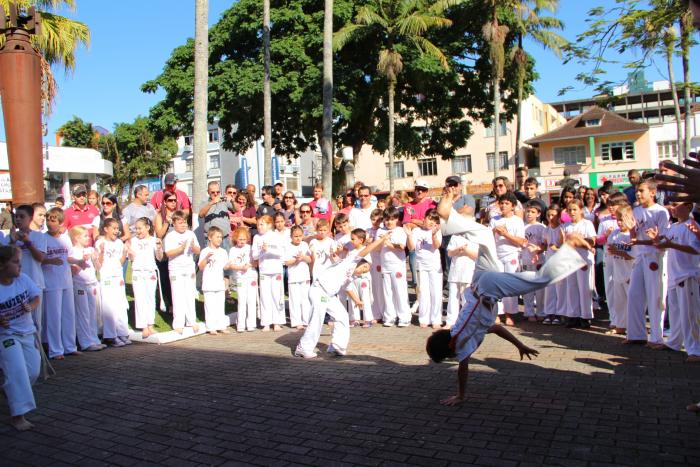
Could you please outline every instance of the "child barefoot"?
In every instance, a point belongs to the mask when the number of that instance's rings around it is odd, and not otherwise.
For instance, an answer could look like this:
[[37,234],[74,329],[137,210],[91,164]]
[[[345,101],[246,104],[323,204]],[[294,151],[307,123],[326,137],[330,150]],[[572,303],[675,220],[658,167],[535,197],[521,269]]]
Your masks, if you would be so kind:
[[225,300],[226,288],[224,278],[224,269],[228,262],[228,253],[221,246],[223,242],[223,231],[215,226],[211,226],[207,232],[208,240],[208,246],[202,249],[199,260],[199,269],[202,273],[202,290],[204,297],[205,319],[207,329],[210,335],[216,335],[220,332],[228,335],[228,320],[225,314]]
[[142,330],[142,337],[146,338],[155,333],[154,327],[156,302],[155,296],[157,285],[157,269],[156,260],[161,261],[163,257],[163,247],[160,239],[152,236],[153,228],[150,219],[143,217],[135,221],[135,236],[129,240],[127,246],[127,252],[132,264],[132,282],[135,305],[135,327]]
[[303,241],[303,230],[298,226],[294,226],[290,229],[291,233],[291,243],[287,244],[285,252],[286,256],[285,263],[288,269],[289,312],[290,316],[290,325],[297,328],[299,330],[303,330],[308,323],[310,311],[310,304],[308,296],[310,285],[310,274],[309,265],[312,261],[311,252],[307,243]]
[[73,247],[71,255],[74,260],[81,260],[85,261],[86,268],[82,269],[76,265],[71,266],[73,274],[73,294],[75,306],[77,339],[82,351],[101,351],[107,346],[99,342],[97,323],[97,295],[99,291],[99,284],[96,277],[96,272],[93,261],[95,254],[95,249],[89,246],[92,240],[88,230],[82,226],[76,226],[69,229]]
[[233,241],[233,245],[229,252],[229,262],[227,268],[233,271],[232,279],[232,284],[236,288],[237,296],[237,322],[236,326],[237,332],[254,331],[256,327],[256,322],[258,299],[258,279],[257,270],[253,267],[252,262],[250,240],[250,231],[245,227],[239,227],[232,233]]
[[9,406],[12,426],[21,431],[30,430],[33,426],[24,416],[36,407],[31,385],[36,381],[40,371],[40,356],[37,346],[38,341],[31,313],[39,306],[41,291],[29,277],[21,272],[21,252],[17,246],[1,246],[0,251],[0,342],[0,367],[5,376],[4,389]]

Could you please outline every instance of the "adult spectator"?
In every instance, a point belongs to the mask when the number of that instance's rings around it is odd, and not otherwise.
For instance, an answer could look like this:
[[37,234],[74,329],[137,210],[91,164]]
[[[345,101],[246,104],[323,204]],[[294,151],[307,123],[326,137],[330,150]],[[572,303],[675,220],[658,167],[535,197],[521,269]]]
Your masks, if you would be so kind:
[[524,183],[528,178],[529,172],[528,168],[524,166],[521,166],[515,169],[515,188],[514,193],[517,199],[522,203],[528,202],[527,201],[524,191]]
[[398,190],[389,196],[387,205],[385,206],[388,207],[392,206],[399,209],[400,219],[403,219],[404,214],[405,210],[404,206],[411,202],[411,198],[406,191],[402,190]]
[[238,193],[237,202],[240,209],[240,217],[243,224],[252,230],[251,235],[253,230],[255,230],[257,221],[256,216],[256,205],[252,194],[245,190]]
[[628,180],[631,186],[624,189],[623,192],[626,196],[630,205],[634,206],[636,202],[636,192],[637,186],[641,181],[641,176],[638,170],[634,169],[628,170]]
[[73,187],[72,192],[73,203],[68,208],[64,209],[64,226],[67,232],[71,228],[77,226],[83,226],[89,230],[91,239],[94,231],[93,220],[101,214],[95,206],[87,204],[87,194],[88,190],[84,184],[78,184]]
[[318,183],[314,187],[312,196],[313,200],[309,203],[313,211],[313,217],[317,219],[325,219],[331,224],[333,213],[331,201],[323,197],[323,192],[324,188],[323,184]]
[[476,201],[472,195],[463,193],[463,186],[460,176],[452,176],[446,177],[445,186],[450,188],[454,188],[455,195],[456,197],[453,206],[457,212],[463,215],[474,215],[476,205]]
[[12,229],[13,225],[12,210],[12,204],[13,203],[9,202],[2,206],[2,210],[0,212],[0,230],[8,230]]
[[598,225],[596,214],[596,212],[599,206],[598,198],[596,190],[592,188],[586,188],[583,196],[584,212],[584,218],[594,223],[595,228],[597,229]]
[[221,246],[228,252],[230,249],[230,239],[231,227],[229,219],[229,212],[234,212],[234,208],[231,202],[226,198],[221,196],[220,182],[212,181],[208,183],[207,190],[209,197],[208,201],[201,206],[198,211],[200,222],[203,221],[203,227],[205,234],[213,226],[218,227],[223,233],[223,242]]
[[246,188],[246,190],[252,197],[255,201],[256,187],[256,186],[252,184],[248,184]]
[[317,219],[313,217],[313,210],[309,203],[304,203],[299,206],[300,219],[298,225],[302,228],[305,241],[309,241],[315,235]]
[[135,224],[138,219],[145,217],[154,222],[156,215],[156,210],[148,201],[150,194],[148,187],[144,185],[139,185],[134,188],[132,202],[123,209],[122,213],[122,217],[124,221],[128,226],[131,236],[136,236]]
[[[166,190],[162,192],[163,198],[163,202],[161,207],[157,212],[155,219],[154,226],[155,235],[162,240],[164,239],[167,234],[173,231],[172,218],[173,213],[177,210],[178,199],[176,193],[171,191]],[[162,259],[156,262],[158,270],[159,281],[164,303],[169,313],[172,313],[172,301],[171,286],[169,277],[168,262],[167,255],[163,255]]]
[[225,196],[227,200],[233,203],[235,200],[238,193],[238,190],[236,186],[232,184],[228,184],[225,188]]
[[[508,178],[504,176],[499,176],[492,179],[493,199],[486,208],[486,222],[495,217],[501,214],[497,199],[508,192],[512,192],[512,186]],[[522,218],[524,213],[522,205],[520,201],[518,201],[515,210],[515,214]]]
[[282,205],[283,197],[283,193],[284,187],[283,182],[279,181],[274,184],[274,201],[273,205],[278,205],[277,210]]
[[358,189],[358,198],[360,203],[360,207],[353,207],[349,213],[349,223],[352,228],[360,228],[366,231],[373,226],[370,217],[371,213],[374,209],[371,203],[371,192],[370,188],[366,186],[363,186]]
[[128,223],[124,221],[120,209],[117,196],[111,193],[107,193],[102,196],[101,205],[102,208],[98,216],[94,218],[92,223],[93,229],[93,239],[96,240],[102,233],[103,226],[106,219],[115,219],[117,222],[119,227],[118,238],[124,242],[128,240],[131,236],[130,228]]
[[[354,185],[352,190],[353,194],[353,199],[354,207],[360,207],[361,200],[359,198],[359,189],[366,186],[362,181],[356,181]],[[370,204],[374,209],[377,205],[378,200],[376,196],[372,194],[370,197]],[[401,212],[401,216],[403,215]]]
[[[656,197],[656,202],[661,205],[669,208],[671,203],[668,200],[670,196],[673,196],[673,192],[663,188],[657,188]],[[666,164],[674,162],[668,158],[667,160],[661,161],[659,165],[658,174],[663,175],[673,175],[675,174]]]
[[283,194],[282,203],[279,208],[279,212],[284,216],[285,220],[285,226],[290,227],[298,222],[299,218],[298,208],[297,206],[298,202],[293,192],[289,191]]
[[341,201],[340,206],[336,206],[337,208],[337,212],[342,212],[348,216],[353,207],[359,206],[359,198],[355,194],[354,190],[348,190],[340,199]]
[[[429,185],[426,180],[416,179],[414,186],[414,197],[412,201],[404,205],[403,221],[403,225],[410,229],[423,226],[426,211],[437,206],[434,200],[428,197]],[[415,272],[415,250],[409,250],[409,265],[412,277],[411,286],[415,287],[417,276]]]
[[258,205],[256,213],[258,218],[264,215],[274,216],[276,209],[274,206],[275,197],[274,199],[274,188],[268,185],[261,188],[261,197],[263,202],[259,205]]
[[229,220],[231,231],[235,230],[238,225],[239,219],[236,218],[237,207],[236,200],[238,193],[237,189],[234,184],[229,184],[225,186],[224,192],[225,199],[231,203],[234,208],[234,212],[229,211]]
[[164,189],[160,191],[155,192],[151,198],[150,202],[157,211],[163,207],[164,193],[167,192],[175,193],[177,198],[177,204],[176,209],[181,210],[189,217],[191,210],[191,203],[189,197],[184,191],[177,189],[176,185],[178,180],[176,175],[173,173],[167,173],[164,178]]

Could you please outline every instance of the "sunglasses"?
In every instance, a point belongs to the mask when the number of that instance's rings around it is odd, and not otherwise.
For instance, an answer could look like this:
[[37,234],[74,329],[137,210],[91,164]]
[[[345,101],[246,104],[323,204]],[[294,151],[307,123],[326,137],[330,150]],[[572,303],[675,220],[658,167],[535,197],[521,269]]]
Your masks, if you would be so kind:
[[110,201],[103,201],[100,203],[104,206],[113,206],[111,205],[115,204]]
[[87,196],[87,193],[86,192],[82,192],[77,194],[73,195],[76,197],[83,197]]
[[311,214],[311,211],[309,210],[301,210],[300,213],[303,214]]
[[166,199],[165,202],[176,202],[177,200],[177,198],[169,198],[171,199]]
[[284,196],[283,199],[296,199],[292,196]]

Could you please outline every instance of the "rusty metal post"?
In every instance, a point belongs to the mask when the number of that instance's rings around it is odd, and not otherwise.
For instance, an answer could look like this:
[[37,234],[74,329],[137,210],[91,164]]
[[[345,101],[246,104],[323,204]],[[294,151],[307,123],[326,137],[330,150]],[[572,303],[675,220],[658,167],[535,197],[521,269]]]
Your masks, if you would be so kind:
[[[33,9],[29,10],[29,17],[20,18],[15,7],[11,2],[9,19],[3,16],[0,31],[6,34],[6,43],[0,50],[0,94],[2,102],[13,202],[17,204],[44,202],[44,176],[42,145],[41,104],[41,57],[29,41],[35,25]],[[21,26],[22,21],[29,29]]]

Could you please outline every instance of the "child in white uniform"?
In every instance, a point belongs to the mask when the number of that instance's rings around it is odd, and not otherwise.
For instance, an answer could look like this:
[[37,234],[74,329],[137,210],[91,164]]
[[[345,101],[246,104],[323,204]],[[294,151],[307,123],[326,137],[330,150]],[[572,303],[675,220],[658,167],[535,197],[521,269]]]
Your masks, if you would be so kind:
[[290,325],[296,328],[301,331],[308,323],[310,312],[309,292],[310,284],[310,270],[309,266],[312,262],[312,255],[307,243],[303,241],[303,229],[296,225],[290,228],[291,234],[291,242],[286,245],[285,254],[285,263],[287,267],[289,302]]
[[398,226],[400,212],[394,207],[390,207],[384,210],[383,219],[386,230],[390,235],[384,235],[385,240],[380,253],[381,270],[383,283],[383,292],[385,305],[383,326],[388,327],[394,326],[398,318],[398,327],[408,327],[411,322],[411,314],[408,302],[408,290],[406,276],[406,254],[405,249],[407,241],[407,235],[403,228]]
[[590,271],[594,264],[594,247],[596,236],[595,228],[591,222],[583,218],[583,201],[574,198],[567,206],[567,211],[572,221],[564,224],[563,229],[564,239],[573,232],[583,237],[591,248],[576,248],[580,255],[586,261],[586,265],[567,278],[566,282],[568,310],[568,315],[567,327],[573,328],[578,327],[588,328],[593,317],[593,304],[592,299],[593,285],[590,279]]
[[[565,285],[565,281],[561,281],[545,287],[545,310],[546,316],[542,323],[546,325],[551,324],[557,325],[561,324],[561,320],[566,313],[567,303],[567,299]],[[560,222],[561,216],[561,210],[559,206],[555,204],[548,207],[546,215],[547,225],[544,238],[546,250],[545,253],[545,263],[549,258],[553,256],[562,244],[563,235]]]
[[98,351],[104,349],[105,345],[100,343],[97,324],[97,295],[99,291],[99,284],[96,277],[96,272],[93,261],[95,254],[95,249],[89,246],[92,240],[88,230],[82,226],[71,227],[69,234],[73,245],[71,256],[75,261],[84,260],[86,268],[82,269],[76,265],[72,265],[73,293],[75,308],[77,341],[83,351]]
[[182,335],[185,326],[190,325],[195,334],[200,331],[196,318],[196,299],[195,266],[193,255],[200,253],[200,245],[194,233],[188,229],[186,216],[183,211],[178,210],[172,214],[173,230],[167,234],[164,240],[164,247],[165,253],[169,259],[168,266],[173,302],[173,329]]
[[445,328],[450,329],[456,322],[459,312],[465,301],[465,296],[471,284],[474,272],[475,263],[478,253],[478,245],[470,242],[463,236],[459,235],[453,235],[450,239],[447,249],[447,254],[452,258],[448,275],[448,301]]
[[[521,248],[527,244],[524,225],[522,218],[516,215],[514,209],[518,202],[514,194],[509,192],[498,197],[498,203],[500,214],[490,220],[489,227],[493,230],[496,241],[496,251],[499,259],[503,265],[505,272],[517,272],[519,268],[519,256]],[[518,312],[518,296],[514,297],[504,297],[502,303],[502,309],[499,305],[499,314],[505,314],[505,324],[509,326],[515,325],[513,318]]]
[[228,329],[229,321],[225,314],[225,305],[226,285],[224,279],[224,270],[229,261],[229,256],[225,249],[221,247],[223,240],[223,231],[215,226],[211,226],[207,232],[208,246],[201,250],[198,267],[202,274],[202,283],[201,287],[204,297],[205,319],[206,326],[210,335],[225,334],[229,333]]
[[[521,263],[523,271],[538,271],[542,266],[544,262],[544,253],[545,235],[546,227],[539,221],[541,214],[541,206],[535,202],[528,202],[525,206],[525,237],[528,243],[521,251]],[[544,288],[523,295],[524,309],[524,314],[530,322],[542,321],[545,316],[545,309]]]
[[102,231],[102,237],[96,242],[95,246],[97,253],[96,264],[100,277],[100,288],[103,323],[103,338],[107,344],[116,347],[132,344],[128,337],[129,333],[127,312],[128,308],[122,266],[126,258],[126,250],[122,241],[118,238],[119,232],[119,224],[116,219],[109,218],[104,220]]
[[627,310],[629,290],[629,286],[633,263],[630,232],[634,227],[635,223],[631,207],[624,203],[617,208],[612,217],[619,227],[606,236],[606,263],[607,273],[613,274],[606,288],[606,293],[611,324],[610,334],[625,334],[627,325]]
[[45,279],[44,304],[45,331],[48,344],[49,358],[63,360],[65,355],[79,355],[76,344],[76,331],[73,286],[70,263],[74,263],[82,268],[87,266],[84,260],[74,260],[70,255],[72,245],[68,236],[63,233],[64,214],[60,208],[53,208],[47,212],[47,251],[42,264]]
[[[373,305],[371,270],[372,266],[371,254],[377,250],[373,250],[369,255],[364,257],[367,264],[362,267],[356,268],[351,282],[346,292],[350,306],[351,326],[353,326],[352,318],[358,320],[355,325],[362,325],[362,327],[370,327],[382,317],[381,312],[375,313]],[[351,231],[350,239],[351,243],[349,251],[363,248],[367,239],[367,234],[362,228],[357,228]]]
[[324,219],[320,219],[316,225],[315,237],[309,243],[310,250],[313,258],[312,271],[312,276],[314,279],[321,276],[326,269],[332,265],[331,256],[337,251],[337,246],[332,238],[329,237],[330,228],[328,222]]
[[36,407],[32,386],[40,374],[41,357],[38,348],[38,341],[36,328],[30,315],[40,304],[41,291],[29,277],[21,272],[21,250],[15,246],[1,246],[0,251],[0,367],[4,375],[3,389],[8,402],[12,425],[19,431],[30,430],[33,426],[24,416]]
[[[383,282],[381,270],[381,255],[380,250],[376,249],[371,251],[369,256],[371,265],[370,270],[372,305],[372,315],[373,319],[369,322],[365,321],[363,327],[370,327],[383,317],[384,309],[384,303]],[[367,232],[367,241],[371,242],[383,234],[383,211],[379,209],[374,209],[370,215],[372,226]]]
[[283,288],[282,283],[284,246],[282,238],[278,233],[272,230],[273,220],[271,216],[264,215],[257,220],[257,228],[258,234],[254,237],[251,249],[252,259],[258,261],[258,266],[260,281],[259,291],[260,295],[260,317],[263,332],[269,331],[272,324],[274,331],[279,331],[285,322],[284,305],[282,293]]
[[684,345],[689,362],[700,361],[700,277],[700,239],[694,234],[700,229],[695,221],[690,217],[693,207],[692,203],[678,203],[673,203],[672,213],[677,220],[668,230],[666,238],[660,237],[650,232],[655,241],[657,248],[668,249],[668,308],[670,328],[670,334],[666,342],[667,347],[679,352]]
[[32,315],[38,334],[41,338],[43,334],[42,330],[43,324],[43,308],[41,304],[43,297],[43,291],[45,284],[43,272],[41,264],[46,253],[47,237],[44,233],[31,230],[30,226],[33,219],[34,209],[29,205],[20,205],[15,210],[15,221],[16,229],[11,229],[10,234],[2,240],[3,242],[16,245],[21,249],[22,253],[21,258],[22,272],[31,278],[37,286],[42,292],[40,299],[40,305],[32,310]]
[[419,325],[424,328],[431,326],[435,329],[442,328],[442,271],[440,253],[440,247],[442,243],[442,235],[440,231],[440,219],[435,209],[428,209],[425,214],[423,226],[411,229],[406,228],[408,249],[416,252],[416,267],[418,274],[419,291],[418,295],[419,307]]
[[150,220],[146,217],[138,219],[135,223],[135,230],[136,236],[131,238],[127,244],[127,253],[132,265],[132,283],[135,306],[135,326],[142,330],[142,337],[146,338],[156,332],[154,328],[155,316],[157,280],[157,269],[156,260],[161,261],[163,257],[163,247],[160,239],[152,236],[153,228]]
[[[628,306],[627,344],[646,344],[653,349],[661,350],[666,348],[663,337],[663,330],[666,284],[664,280],[664,251],[656,248],[647,232],[652,229],[658,236],[666,237],[669,224],[669,215],[667,210],[655,202],[656,186],[654,180],[643,180],[637,187],[637,197],[639,204],[633,211],[636,223],[632,236],[634,262],[630,282]],[[650,335],[647,343],[647,333],[645,325],[645,313],[648,309]]]
[[256,324],[258,300],[258,275],[251,256],[250,233],[246,227],[240,227],[232,233],[233,245],[229,252],[229,263],[227,268],[233,271],[231,279],[237,293],[237,322],[236,326],[238,333],[256,330]]

